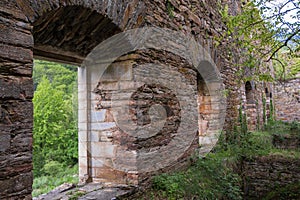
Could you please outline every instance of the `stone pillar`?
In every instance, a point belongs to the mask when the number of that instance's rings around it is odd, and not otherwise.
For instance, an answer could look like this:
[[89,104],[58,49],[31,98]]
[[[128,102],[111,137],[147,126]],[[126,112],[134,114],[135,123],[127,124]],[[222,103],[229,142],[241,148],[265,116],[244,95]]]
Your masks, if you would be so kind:
[[[119,91],[120,85],[118,81],[129,80],[127,81],[132,81],[132,77],[131,66],[125,62],[119,62],[113,64],[106,70],[100,66],[90,67],[89,78],[90,81],[89,85],[91,89],[89,100],[91,102],[89,110],[90,114],[89,118],[90,130],[90,139],[91,171],[91,176],[94,182],[118,183],[123,184],[128,183],[127,174],[130,171],[135,167],[135,154],[130,152],[121,154],[120,144],[113,141],[113,138],[120,137],[117,125],[112,112],[112,94]],[[121,167],[123,161],[128,163],[129,167]]]
[[79,164],[79,178],[81,183],[90,182],[91,180],[91,175],[89,169],[90,164],[89,143],[89,114],[88,109],[90,104],[88,100],[89,92],[90,91],[88,85],[88,69],[83,66],[78,68],[78,140],[79,158],[78,156]]
[[32,135],[33,113],[33,107],[32,103],[33,93],[32,73],[33,57],[32,49],[33,45],[33,39],[31,33],[31,27],[26,21],[26,17],[18,11],[14,1],[8,2],[0,2],[0,10],[1,14],[0,21],[0,108],[0,199],[31,199],[32,183],[33,178],[32,171]]
[[[101,66],[91,67],[93,66],[84,66],[79,68],[78,80],[79,82],[78,86],[79,104],[79,174],[81,182],[86,182],[91,181],[96,182],[117,183],[124,184],[129,183],[127,176],[135,177],[134,176],[136,170],[136,155],[134,151],[130,151],[122,153],[122,148],[119,148],[120,144],[113,142],[113,138],[120,137],[116,122],[115,122],[112,111],[111,98],[112,93],[117,92],[120,88],[126,90],[133,84],[132,69],[132,65],[125,61],[112,64],[105,72],[103,72]],[[137,181],[132,180],[137,184]]]

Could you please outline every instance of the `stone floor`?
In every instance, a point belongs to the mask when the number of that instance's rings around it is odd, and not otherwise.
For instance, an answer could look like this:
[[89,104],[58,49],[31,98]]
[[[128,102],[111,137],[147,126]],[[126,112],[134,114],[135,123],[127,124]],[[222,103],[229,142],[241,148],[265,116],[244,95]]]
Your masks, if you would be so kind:
[[104,185],[100,183],[91,183],[84,185],[77,185],[65,183],[52,191],[46,194],[43,194],[37,197],[34,197],[33,200],[76,200],[74,199],[83,200],[116,200],[129,195],[133,193],[136,189],[136,187],[133,187],[125,185]]

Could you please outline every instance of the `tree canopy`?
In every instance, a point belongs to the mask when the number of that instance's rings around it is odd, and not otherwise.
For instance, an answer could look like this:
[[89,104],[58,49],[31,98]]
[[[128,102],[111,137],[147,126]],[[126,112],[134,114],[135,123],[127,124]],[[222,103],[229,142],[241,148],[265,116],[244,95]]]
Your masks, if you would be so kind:
[[[259,71],[257,71],[256,78],[270,81],[271,77],[266,74],[260,74],[264,71],[270,71],[270,66],[274,66],[276,70],[282,73],[286,73],[288,65],[289,66],[297,64],[298,60],[294,58],[300,57],[299,53],[300,47],[300,1],[292,0],[246,0],[242,2],[242,12],[234,16],[228,14],[228,8],[225,8],[221,13],[228,28],[227,33],[223,35],[223,38],[231,38],[232,44],[239,47],[243,51],[239,54],[242,59],[243,67],[246,66],[251,69],[260,67]],[[261,68],[266,68],[266,70],[262,70]]]
[[77,81],[77,72],[68,66],[42,61],[35,61],[33,77],[36,88],[33,101],[34,105],[34,127],[33,132],[34,144],[33,146],[34,154],[33,158],[34,162],[34,172],[36,176],[42,175],[45,171],[44,169],[47,163],[54,161],[67,165],[72,165],[77,163],[78,154],[77,127],[77,89],[76,85]]

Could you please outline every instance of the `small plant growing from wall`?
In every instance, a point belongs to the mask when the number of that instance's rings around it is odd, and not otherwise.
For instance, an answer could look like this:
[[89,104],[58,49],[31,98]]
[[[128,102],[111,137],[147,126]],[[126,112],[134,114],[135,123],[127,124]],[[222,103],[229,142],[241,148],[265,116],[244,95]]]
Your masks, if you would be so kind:
[[274,112],[275,109],[273,103],[272,99],[270,99],[270,119],[269,117],[270,122],[274,121],[275,120],[274,117],[275,117]]
[[266,100],[264,96],[262,97],[263,111],[263,124],[264,130],[267,122],[266,118],[267,120],[266,113]]
[[260,118],[259,105],[257,101],[256,102],[257,116],[256,129],[256,130],[260,130]]
[[170,18],[173,19],[174,17],[174,7],[171,3],[170,0],[167,0],[166,4],[167,10],[167,12]]

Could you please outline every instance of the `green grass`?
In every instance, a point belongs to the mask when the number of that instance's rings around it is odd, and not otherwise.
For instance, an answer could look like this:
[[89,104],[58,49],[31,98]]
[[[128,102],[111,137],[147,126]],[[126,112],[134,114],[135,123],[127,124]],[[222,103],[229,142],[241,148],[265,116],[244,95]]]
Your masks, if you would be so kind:
[[63,169],[58,170],[58,174],[57,171],[53,171],[52,175],[41,176],[36,178],[34,178],[33,185],[33,190],[32,194],[34,198],[35,197],[41,194],[47,193],[57,187],[64,183],[74,183],[74,184],[78,183],[78,165],[76,165],[72,167],[67,167]]
[[298,135],[300,138],[300,123],[296,121],[290,123],[286,122],[278,121],[272,121],[267,125],[266,126],[265,130],[272,134],[283,135],[290,134],[294,135]]
[[226,152],[221,152],[219,153],[214,153],[210,154],[204,159],[200,159],[195,162],[190,168],[183,172],[180,172],[168,174],[163,174],[154,178],[152,186],[154,190],[158,191],[159,196],[163,197],[162,199],[174,200],[181,199],[221,199],[242,200],[241,180],[238,174],[234,172],[228,165],[232,165],[232,160],[226,156]]

